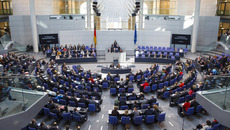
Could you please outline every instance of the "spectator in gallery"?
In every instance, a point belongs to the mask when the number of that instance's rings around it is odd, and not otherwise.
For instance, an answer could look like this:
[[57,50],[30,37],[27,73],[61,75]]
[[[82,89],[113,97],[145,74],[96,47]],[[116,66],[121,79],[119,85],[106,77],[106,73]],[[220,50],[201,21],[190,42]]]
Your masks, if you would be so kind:
[[184,51],[181,47],[179,50],[179,53],[183,53]]

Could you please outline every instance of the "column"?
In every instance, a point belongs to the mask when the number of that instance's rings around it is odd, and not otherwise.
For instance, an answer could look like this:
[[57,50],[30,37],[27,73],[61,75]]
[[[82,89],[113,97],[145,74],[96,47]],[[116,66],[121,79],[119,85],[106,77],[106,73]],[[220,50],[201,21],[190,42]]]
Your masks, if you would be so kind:
[[131,23],[132,25],[131,21],[132,23],[131,16],[128,20],[128,30],[131,30]]
[[195,2],[195,6],[194,19],[193,29],[192,36],[192,41],[191,52],[194,53],[196,52],[196,48],[198,36],[199,25],[199,21],[200,9],[200,5],[201,1],[200,0],[196,0]]
[[91,0],[87,0],[87,29],[90,30],[91,30]]
[[37,31],[37,25],[36,20],[37,22],[36,18],[35,5],[35,0],[30,0],[30,11],[31,25],[32,33],[33,47],[34,52],[37,53],[38,51],[38,37],[37,34],[38,36]]
[[139,30],[142,30],[143,26],[143,0],[140,0],[140,4],[139,17]]
[[132,16],[132,30],[135,30],[136,19],[135,15],[133,18]]

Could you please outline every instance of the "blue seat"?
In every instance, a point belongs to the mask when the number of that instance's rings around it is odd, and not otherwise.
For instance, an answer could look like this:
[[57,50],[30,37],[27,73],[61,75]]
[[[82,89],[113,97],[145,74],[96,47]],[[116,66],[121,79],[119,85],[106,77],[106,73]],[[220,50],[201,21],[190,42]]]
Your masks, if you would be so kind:
[[110,88],[110,94],[112,95],[116,95],[117,93],[116,88]]
[[90,92],[91,91],[91,87],[89,86],[85,86],[86,89],[88,89],[86,90]]
[[158,89],[163,89],[163,83],[159,83]]
[[127,92],[128,90],[128,93],[132,93],[134,90],[134,88],[128,88]]
[[202,111],[201,110],[204,108],[200,105],[198,105],[196,109],[197,114],[198,113]]
[[79,98],[81,98],[81,95],[78,93],[74,93],[74,95],[75,95]]
[[171,80],[170,81],[170,86],[174,85],[174,79],[173,79]]
[[36,128],[34,128],[28,127],[28,130],[36,130]]
[[78,107],[86,108],[86,104],[84,103],[78,103]]
[[141,116],[136,116],[133,121],[133,122],[135,125],[139,125],[142,124],[143,120],[143,117]]
[[59,103],[63,105],[67,105],[67,104],[66,100],[62,99],[60,99]]
[[136,97],[132,96],[133,97],[129,97],[129,100],[136,100]]
[[152,103],[152,106],[155,105],[159,106],[159,103],[157,101],[156,103]]
[[157,84],[153,84],[152,87],[152,91],[156,91],[157,89]]
[[125,91],[125,88],[119,88],[119,92],[121,95],[122,91]]
[[129,80],[132,81],[134,81],[134,76],[129,76]]
[[144,90],[145,93],[147,93],[151,91],[151,90],[150,86],[146,86]]
[[121,123],[127,125],[125,124],[130,124],[130,117],[122,116],[121,119]]
[[147,115],[145,121],[145,123],[151,124],[149,123],[154,123],[155,115]]
[[83,122],[82,121],[80,116],[72,115],[74,121],[77,121],[79,123]]
[[78,89],[81,90],[83,90],[83,86],[82,85],[78,85]]
[[213,126],[210,130],[219,130],[221,125],[219,124],[217,124]]
[[46,90],[49,89],[48,85],[45,83],[43,85]]
[[184,103],[185,102],[185,98],[184,97],[180,97],[177,103],[177,104]]
[[97,87],[93,87],[93,90],[97,89],[95,90],[98,92],[99,92],[99,88]]
[[191,96],[190,95],[186,95],[185,98],[185,100],[190,100],[191,98]]
[[96,110],[96,105],[94,104],[90,104],[88,105],[89,109],[87,109],[91,112],[95,112]]
[[141,108],[142,109],[147,109],[149,105],[150,104],[143,104]]
[[54,87],[53,90],[55,92],[59,91],[58,90],[58,89]]
[[73,101],[69,101],[69,106],[74,107],[76,107],[76,103]]
[[190,107],[192,108],[188,108],[187,112],[185,112],[186,116],[189,116],[193,114],[194,112],[194,107]]
[[141,75],[137,75],[137,80],[140,80],[141,79]]
[[196,93],[192,93],[192,95],[191,99],[195,99],[196,95]]
[[70,121],[72,118],[71,113],[63,113],[62,117],[63,115],[63,120],[68,121]]
[[128,105],[124,105],[119,108],[122,110],[124,110],[129,109]]
[[159,115],[157,119],[158,122],[161,122],[165,120],[166,113],[163,113]]
[[169,85],[169,81],[165,81],[164,84],[164,86],[168,87]]
[[80,81],[80,79],[78,78],[76,78],[76,81]]
[[60,84],[63,85],[64,84],[64,80],[60,80]]
[[44,107],[43,109],[44,115],[49,116],[50,114],[50,110],[51,109],[47,108]]
[[110,79],[110,76],[107,76],[107,80],[110,81],[111,77]]
[[109,116],[109,123],[114,125],[118,123],[118,118],[115,116]]
[[50,113],[51,117],[57,121],[58,119],[58,117],[56,113]]
[[102,88],[107,89],[108,87],[108,82],[103,82],[102,87]]
[[59,91],[61,95],[62,93],[64,96],[65,92],[65,91],[60,89]]
[[165,93],[164,91],[163,97],[164,99],[169,98],[170,93],[168,92],[170,91],[166,91]]
[[115,77],[114,80],[115,83],[118,83],[116,82],[120,80],[120,78],[116,77]]
[[72,93],[68,91],[67,90],[67,95],[70,96],[72,96]]
[[58,99],[54,97],[52,97],[52,101],[55,103],[58,103]]

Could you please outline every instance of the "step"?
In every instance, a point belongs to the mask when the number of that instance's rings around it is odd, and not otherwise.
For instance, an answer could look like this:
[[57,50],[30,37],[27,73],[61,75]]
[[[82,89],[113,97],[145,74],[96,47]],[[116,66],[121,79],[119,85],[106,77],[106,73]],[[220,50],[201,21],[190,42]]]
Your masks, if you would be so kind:
[[223,55],[221,54],[225,52],[213,51],[209,51],[211,52],[207,52],[210,53],[216,54],[219,55]]
[[215,56],[220,54],[209,53],[211,52],[204,54],[206,55]]

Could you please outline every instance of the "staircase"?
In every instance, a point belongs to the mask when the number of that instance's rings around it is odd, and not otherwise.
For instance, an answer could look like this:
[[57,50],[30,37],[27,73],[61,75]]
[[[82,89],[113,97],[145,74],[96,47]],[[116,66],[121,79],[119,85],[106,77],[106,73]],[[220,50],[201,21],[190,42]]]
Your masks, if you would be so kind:
[[8,50],[8,53],[11,53],[9,54],[14,53],[15,55],[15,56],[19,57],[26,54],[23,54],[25,53],[20,52],[16,49],[13,48],[13,49]]
[[221,54],[226,52],[223,50],[217,49],[213,49],[210,51],[206,52],[203,54],[201,54],[201,57],[205,57],[208,58],[210,56],[223,55]]

